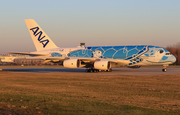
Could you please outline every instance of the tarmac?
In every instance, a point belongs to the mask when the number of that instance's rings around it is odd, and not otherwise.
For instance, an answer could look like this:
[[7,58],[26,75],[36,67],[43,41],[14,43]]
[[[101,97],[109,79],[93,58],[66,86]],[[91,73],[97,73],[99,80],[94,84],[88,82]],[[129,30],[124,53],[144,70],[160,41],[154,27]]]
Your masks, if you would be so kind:
[[12,72],[16,72],[23,73],[27,72],[27,73],[31,72],[40,73],[68,73],[78,73],[86,75],[90,75],[94,74],[101,75],[159,75],[176,74],[180,74],[180,67],[167,67],[167,72],[162,72],[162,67],[149,67],[133,68],[115,68],[111,69],[114,71],[110,72],[106,72],[90,73],[84,71],[87,69],[83,68],[73,69],[69,69],[61,67],[29,67],[28,66],[24,67],[16,67],[8,66],[10,67],[2,66],[0,68],[1,71]]

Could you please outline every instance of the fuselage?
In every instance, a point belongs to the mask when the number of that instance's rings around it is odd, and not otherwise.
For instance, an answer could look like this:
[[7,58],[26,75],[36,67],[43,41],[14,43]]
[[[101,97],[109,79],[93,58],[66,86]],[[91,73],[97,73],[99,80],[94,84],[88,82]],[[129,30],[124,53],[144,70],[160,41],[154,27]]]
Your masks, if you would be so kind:
[[52,57],[81,57],[92,58],[96,58],[104,60],[112,59],[117,60],[128,60],[130,61],[129,64],[123,66],[147,65],[168,65],[174,63],[176,60],[176,58],[167,50],[163,48],[158,46],[142,45],[133,45],[131,46],[100,46],[84,47],[80,47],[62,48],[58,48],[45,50],[36,52],[32,52],[32,53],[45,54]]

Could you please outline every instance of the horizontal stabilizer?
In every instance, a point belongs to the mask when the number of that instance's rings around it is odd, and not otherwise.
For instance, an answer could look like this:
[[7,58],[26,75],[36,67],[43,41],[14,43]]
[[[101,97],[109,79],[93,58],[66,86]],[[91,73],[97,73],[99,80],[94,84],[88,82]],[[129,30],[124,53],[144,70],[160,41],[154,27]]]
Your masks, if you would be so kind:
[[42,54],[34,53],[22,52],[9,52],[9,54],[20,54],[24,55],[37,56],[47,56],[49,54]]

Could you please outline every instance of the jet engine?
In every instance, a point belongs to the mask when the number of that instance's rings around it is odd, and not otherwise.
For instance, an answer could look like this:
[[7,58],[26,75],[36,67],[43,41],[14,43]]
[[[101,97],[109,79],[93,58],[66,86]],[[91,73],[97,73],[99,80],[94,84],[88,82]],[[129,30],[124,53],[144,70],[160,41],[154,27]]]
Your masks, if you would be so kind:
[[94,68],[100,70],[106,70],[110,69],[110,65],[111,66],[109,61],[96,61],[94,64]]
[[82,62],[78,59],[67,59],[69,60],[65,60],[63,63],[63,66],[67,68],[76,68],[80,67],[81,63]]

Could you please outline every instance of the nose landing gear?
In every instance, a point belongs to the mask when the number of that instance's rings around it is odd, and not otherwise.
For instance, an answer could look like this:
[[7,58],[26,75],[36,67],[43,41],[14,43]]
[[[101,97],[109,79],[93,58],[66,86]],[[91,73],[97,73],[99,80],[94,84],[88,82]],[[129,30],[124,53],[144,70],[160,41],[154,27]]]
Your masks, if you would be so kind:
[[167,71],[166,66],[167,68],[167,65],[163,65],[163,67],[162,71],[165,72]]
[[168,70],[165,68],[163,68],[162,71],[165,72]]

